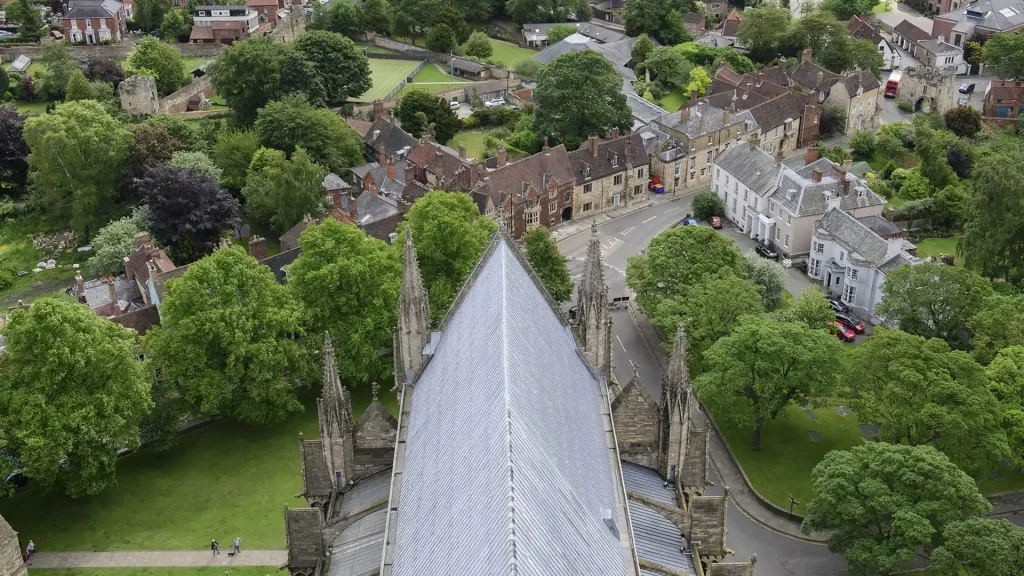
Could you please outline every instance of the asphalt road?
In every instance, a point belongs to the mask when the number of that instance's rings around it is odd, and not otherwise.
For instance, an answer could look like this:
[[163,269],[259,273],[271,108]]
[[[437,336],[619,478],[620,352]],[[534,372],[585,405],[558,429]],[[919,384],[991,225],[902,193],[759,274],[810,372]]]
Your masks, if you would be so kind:
[[[759,576],[830,576],[847,574],[845,562],[840,556],[830,553],[825,545],[813,544],[775,532],[752,520],[731,502],[727,519],[727,544],[735,553],[735,560],[748,560],[753,553],[757,555],[757,572]],[[640,253],[657,234],[681,220],[691,209],[692,194],[675,198],[656,198],[651,206],[600,225],[598,230],[605,267],[605,280],[611,297],[627,295],[625,272],[628,257]],[[636,362],[642,382],[654,398],[660,398],[662,369],[659,361],[645,341],[627,311],[620,309],[611,313],[613,324],[613,371],[620,382],[628,382],[632,375],[632,364]],[[587,231],[558,242],[562,252],[569,260],[569,267],[575,283],[582,271],[590,236]],[[721,482],[714,473],[711,478],[718,486],[709,489],[709,494],[721,494]]]

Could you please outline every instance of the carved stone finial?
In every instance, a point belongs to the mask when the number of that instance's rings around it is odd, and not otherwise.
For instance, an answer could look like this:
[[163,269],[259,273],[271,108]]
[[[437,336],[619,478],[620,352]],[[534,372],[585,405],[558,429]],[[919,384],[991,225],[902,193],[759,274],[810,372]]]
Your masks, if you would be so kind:
[[375,382],[373,382],[371,386],[372,394],[372,401],[376,402],[377,400],[378,402],[378,395],[380,386]]

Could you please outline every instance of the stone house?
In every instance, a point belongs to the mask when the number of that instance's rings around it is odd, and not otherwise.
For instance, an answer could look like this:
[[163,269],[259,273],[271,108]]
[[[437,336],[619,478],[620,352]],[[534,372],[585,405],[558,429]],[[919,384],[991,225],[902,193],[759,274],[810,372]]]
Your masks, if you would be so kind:
[[382,165],[388,157],[397,160],[407,156],[421,143],[395,124],[394,117],[381,111],[364,135],[365,153],[367,160],[371,162],[376,161]]
[[928,39],[918,42],[918,50],[917,55],[923,65],[935,68],[951,68],[955,69],[959,72],[966,72],[966,65],[963,59],[963,50],[951,44],[940,38],[936,40]]
[[324,177],[322,184],[325,196],[325,205],[331,208],[336,208],[340,207],[343,197],[351,193],[352,187],[344,180],[333,172]]
[[847,28],[852,37],[858,39],[865,39],[870,41],[877,46],[883,57],[882,70],[893,70],[901,68],[901,56],[895,45],[879,33],[878,29],[870,24],[867,20],[855,15],[847,23]]
[[984,116],[999,118],[1017,118],[1024,114],[1024,81],[1004,81],[992,80],[986,90],[984,102]]
[[959,0],[963,10],[952,8],[943,10],[933,20],[931,38],[945,38],[955,46],[962,48],[970,41],[979,41],[983,42],[996,33],[1011,33],[1024,29],[1024,0],[981,0],[970,2]]
[[82,42],[88,45],[98,44],[102,42],[120,42],[127,32],[127,21],[130,17],[131,3],[124,3],[113,0],[72,0],[62,19],[62,23],[64,36],[69,43],[77,43]]
[[923,262],[916,255],[916,247],[906,239],[906,232],[879,216],[856,217],[840,208],[842,197],[827,197],[828,211],[815,225],[808,262],[808,276],[819,281],[827,293],[870,317],[875,323],[874,309],[883,296],[882,286],[887,274],[906,265]]
[[0,575],[7,576],[28,576],[27,565],[23,560],[22,549],[17,534],[6,520],[0,515]]
[[451,75],[465,78],[472,80],[484,80],[490,78],[490,74],[491,68],[478,62],[461,58],[453,58],[449,64],[449,68]]
[[127,280],[132,281],[146,305],[158,305],[162,292],[162,282],[158,283],[156,278],[173,272],[179,268],[169,259],[164,251],[153,246],[147,233],[141,232],[135,235],[133,249],[125,259],[124,263]]
[[578,149],[568,154],[575,180],[572,215],[577,217],[593,215],[621,205],[626,205],[635,200],[646,198],[649,175],[649,159],[643,138],[639,133],[618,137],[617,131],[613,131],[611,140],[605,141],[596,136],[591,136]]
[[738,145],[745,140],[760,139],[759,127],[749,111],[738,111],[712,106],[701,100],[683,107],[679,112],[664,116],[655,121],[654,127],[666,133],[672,139],[662,144],[661,149],[651,163],[651,175],[659,178],[666,191],[674,193],[680,189],[709,184],[711,180],[711,169],[715,156],[733,145]]
[[799,86],[817,96],[817,102],[825,108],[834,106],[843,112],[846,118],[846,128],[844,133],[848,135],[857,130],[873,128],[876,119],[878,98],[881,84],[869,71],[856,71],[843,76],[831,72],[811,61],[812,53],[811,49],[806,49],[803,54],[801,63],[792,71],[787,73],[791,87]]
[[217,6],[205,5],[196,7],[193,13],[193,26],[190,38],[190,43],[218,43],[229,44],[247,37],[259,28],[259,18],[255,9],[245,5],[233,5]]
[[691,36],[696,37],[701,36],[705,28],[705,16],[702,14],[694,12],[688,12],[683,15],[684,26],[686,30]]

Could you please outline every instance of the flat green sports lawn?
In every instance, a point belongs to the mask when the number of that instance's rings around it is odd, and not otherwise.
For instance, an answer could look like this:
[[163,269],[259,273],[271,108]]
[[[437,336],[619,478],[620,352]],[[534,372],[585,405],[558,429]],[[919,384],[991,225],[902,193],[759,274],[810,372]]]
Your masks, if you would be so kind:
[[506,69],[513,69],[519,63],[529,59],[536,55],[538,51],[530,48],[523,48],[511,43],[489,38],[492,49],[491,61],[503,63]]
[[[285,549],[283,507],[305,506],[305,500],[294,497],[303,490],[298,440],[300,431],[310,440],[319,436],[315,403],[307,393],[304,413],[292,416],[280,424],[268,426],[248,426],[224,420],[182,435],[177,446],[166,452],[143,451],[118,460],[116,485],[95,496],[74,499],[58,494],[44,496],[31,490],[0,500],[0,513],[24,539],[34,538],[42,550],[59,551],[160,550],[203,549],[212,537],[228,543],[237,534],[250,549]],[[353,391],[354,414],[361,414],[370,401],[367,385]],[[382,391],[381,402],[396,414],[395,395]]]
[[419,63],[411,60],[400,60],[378,59],[371,58],[369,61],[371,72],[372,87],[366,92],[356,99],[356,101],[367,102],[385,98],[399,83],[407,78]]
[[231,576],[281,576],[281,571],[279,566],[208,566],[206,567],[184,567],[88,568],[62,569],[45,569],[31,568],[28,572],[33,576],[223,576],[227,574]]

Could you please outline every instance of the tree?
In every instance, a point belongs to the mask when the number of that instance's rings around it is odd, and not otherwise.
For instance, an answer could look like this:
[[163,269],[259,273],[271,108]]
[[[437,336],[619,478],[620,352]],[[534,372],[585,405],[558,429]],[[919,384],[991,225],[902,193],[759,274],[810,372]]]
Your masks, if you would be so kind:
[[918,200],[930,198],[933,188],[927,179],[922,175],[920,170],[915,168],[910,170],[897,169],[894,173],[898,175],[893,179],[897,181],[901,180],[899,191],[899,196],[906,200]]
[[695,67],[690,71],[688,84],[685,88],[687,92],[691,94],[695,92],[699,95],[704,95],[712,84],[712,80],[705,69],[702,67]]
[[1013,33],[995,34],[984,43],[984,58],[989,67],[993,68],[998,76],[1005,80],[1019,80],[1024,79],[1024,37]]
[[1024,346],[1024,295],[1008,295],[995,293],[985,299],[981,306],[974,312],[968,322],[968,327],[973,336],[971,342],[974,357],[980,364],[988,364],[993,360],[999,350],[1012,346]]
[[375,379],[385,378],[392,367],[390,356],[382,356],[378,350],[392,346],[392,337],[397,318],[397,305],[402,279],[402,265],[398,251],[384,242],[368,236],[356,226],[326,219],[323,223],[308,227],[299,239],[302,254],[289,268],[289,287],[308,312],[306,323],[308,334],[329,333],[336,349],[339,373],[349,382],[365,384]]
[[890,160],[897,166],[901,165],[907,152],[903,142],[895,136],[890,131],[879,128],[875,144],[875,148],[883,158]]
[[682,53],[670,47],[661,46],[655,49],[649,57],[644,61],[643,68],[651,73],[655,78],[663,83],[683,88],[688,82],[693,65],[684,57]]
[[771,316],[781,321],[795,322],[802,323],[813,329],[830,331],[830,323],[835,321],[835,313],[832,309],[824,292],[817,286],[809,286],[797,297],[792,302],[787,308],[781,308],[774,311]]
[[1024,465],[1024,347],[1016,344],[1002,349],[986,368],[986,375],[990,383],[990,389],[999,403],[1002,419],[1002,423],[1010,448],[1011,458],[1018,467]]
[[173,153],[170,163],[173,167],[189,170],[202,176],[205,176],[214,183],[219,182],[222,176],[221,170],[205,152],[191,152],[182,150]]
[[[681,14],[693,11],[694,5],[690,0],[631,0],[624,9],[622,15],[625,21],[626,35],[633,36],[645,34],[656,39],[664,45],[675,45],[690,39],[679,37],[682,21]],[[688,36],[683,28],[682,34]]]
[[872,130],[857,130],[851,138],[849,144],[854,154],[860,158],[871,158],[875,153],[877,145],[875,134]]
[[134,46],[125,63],[125,68],[129,75],[143,71],[155,75],[158,92],[162,96],[170,94],[188,83],[189,77],[185,70],[183,61],[180,51],[172,45],[164,43],[152,36],[144,36]]
[[[956,139],[952,133],[946,130],[936,129],[928,124],[932,120],[924,115],[916,115],[914,121],[914,145],[916,153],[922,159],[918,170],[931,184],[935,189],[940,189],[956,181],[956,176],[946,161],[948,150],[955,143]],[[941,124],[942,118],[936,114],[933,118],[937,122]]]
[[279,97],[282,69],[287,51],[286,45],[274,42],[272,38],[259,36],[236,43],[223,50],[218,58],[209,66],[214,90],[223,98],[241,124],[250,124],[255,120],[258,110]]
[[775,310],[783,304],[786,290],[786,271],[778,261],[765,259],[751,252],[747,256],[747,264],[748,274],[751,280],[758,288],[766,310]]
[[869,13],[875,4],[874,0],[824,0],[821,5],[821,10],[826,10],[834,14],[837,19],[844,21],[848,20],[854,16]]
[[934,196],[934,207],[933,216],[940,225],[951,227],[958,225],[961,222],[963,213],[963,206],[967,196],[966,188],[963,184],[958,182],[950,185],[936,192]]
[[710,190],[705,190],[694,195],[692,202],[692,207],[694,212],[694,216],[699,220],[706,220],[713,216],[724,217],[725,209],[722,201],[720,197]]
[[94,99],[91,88],[89,84],[81,70],[75,70],[72,74],[67,84],[65,92],[65,101],[89,100]]
[[576,26],[569,24],[558,24],[548,29],[547,36],[547,40],[549,44],[554,44],[562,40],[575,33],[577,30]]
[[298,37],[293,43],[294,48],[303,55],[304,59],[310,61],[321,77],[328,97],[326,102],[331,106],[339,106],[351,98],[361,95],[371,88],[370,70],[367,57],[351,40],[339,34],[325,31],[311,31]]
[[706,366],[704,354],[716,341],[726,336],[748,315],[758,315],[763,312],[762,301],[757,286],[749,280],[725,272],[720,275],[710,277],[687,290],[686,297],[668,301],[661,307],[657,325],[674,339],[676,329],[680,323],[686,327],[690,353],[689,363],[692,373],[700,373]]
[[970,138],[975,136],[981,129],[981,119],[980,114],[974,107],[964,105],[948,109],[943,116],[946,127],[957,136],[961,138]]
[[180,8],[172,8],[164,14],[160,28],[161,32],[165,38],[179,40],[186,38],[190,35],[192,26],[189,18],[187,18],[184,11]]
[[446,24],[436,24],[430,28],[426,37],[426,44],[427,48],[434,52],[447,53],[452,52],[458,44],[458,39],[456,33]]
[[528,233],[525,238],[525,252],[527,260],[535,271],[554,301],[559,304],[570,300],[573,288],[565,258],[559,251],[547,228],[538,227]]
[[129,157],[133,175],[141,175],[145,167],[156,164],[170,162],[171,157],[180,147],[179,143],[163,126],[147,123],[142,123],[134,126],[133,145]]
[[621,90],[622,79],[611,64],[596,52],[588,50],[564,54],[553,61],[546,67],[538,80],[534,95],[537,105],[535,113],[535,130],[538,134],[552,136],[573,150],[590,135],[603,135],[615,127],[624,132],[632,128],[632,113]]
[[14,106],[0,105],[0,184],[9,184],[13,187],[21,187],[25,185],[28,173],[27,157],[30,152],[23,136],[24,123],[27,116],[19,113]]
[[870,338],[850,352],[849,362],[858,369],[850,372],[843,379],[842,397],[846,397],[861,421],[876,423],[881,427],[880,437],[883,441],[913,445],[928,444],[941,451],[960,468],[977,477],[998,466],[1009,453],[1006,437],[1001,427],[1001,415],[997,401],[990,391],[983,368],[962,351],[951,351],[945,342],[934,338],[930,340],[901,331],[878,328]]
[[15,310],[2,332],[8,339],[0,377],[0,443],[17,458],[33,485],[46,492],[59,486],[72,497],[96,494],[113,483],[118,451],[139,447],[139,423],[151,405],[149,393],[149,374],[135,356],[135,333],[100,316],[88,308],[71,301],[42,298],[27,310]]
[[128,256],[134,247],[134,238],[137,233],[148,231],[150,216],[148,207],[142,206],[133,210],[132,214],[113,221],[101,228],[92,241],[93,252],[86,265],[90,273],[95,276],[116,275],[124,269],[124,258]]
[[8,22],[15,22],[19,23],[18,35],[18,40],[22,42],[37,43],[46,33],[46,27],[43,21],[42,16],[37,6],[36,6],[28,0],[13,0],[6,8],[6,18]]
[[854,39],[851,37],[846,48],[850,57],[849,63],[843,72],[849,72],[855,70],[862,70],[870,72],[877,79],[881,79],[881,69],[885,64],[884,59],[876,44],[866,39]]
[[47,100],[63,100],[65,96],[65,90],[68,82],[73,73],[79,68],[78,63],[71,55],[69,47],[63,43],[50,43],[45,46],[41,60],[45,67],[45,71],[41,78],[42,86],[39,91],[40,98]]
[[[478,260],[496,227],[493,221],[483,216],[471,198],[464,194],[432,190],[416,201],[406,215],[408,226],[412,229],[416,247],[417,258],[424,281],[430,295],[430,307],[432,318],[436,321],[445,315],[454,299],[458,289]],[[404,226],[402,233],[396,244],[401,246],[404,241]]]
[[302,307],[285,287],[278,283],[270,269],[260,264],[239,246],[221,249],[191,265],[183,276],[168,283],[166,293],[161,303],[161,326],[150,330],[144,337],[145,353],[164,384],[179,391],[198,414],[218,414],[235,418],[243,422],[265,424],[283,420],[290,413],[303,411],[302,405],[296,397],[297,390],[308,385],[316,372],[312,357],[297,338],[304,334]]
[[455,45],[466,42],[470,34],[470,29],[466,23],[466,19],[461,10],[452,4],[447,2],[440,5],[434,17],[433,26],[445,24],[454,34],[456,40]]
[[165,13],[171,9],[171,3],[164,0],[138,0],[135,4],[133,13],[134,19],[140,30],[146,32],[150,32],[158,29],[162,22]]
[[1024,218],[1024,200],[1018,192],[1024,188],[1024,174],[1018,168],[1024,161],[1024,151],[1007,149],[983,157],[979,160],[973,174],[973,181],[965,207],[964,229],[959,249],[965,260],[965,265],[987,277],[1016,281],[1024,275],[1024,230],[1018,225]]
[[[792,34],[799,38],[799,44],[811,49],[814,56],[819,58],[825,53],[829,53],[829,58],[834,58],[836,53],[841,53],[848,43],[849,35],[847,31],[845,22],[850,17],[842,18],[843,22],[838,21],[837,16],[828,11],[820,10],[806,14],[801,18],[792,23]],[[830,61],[821,61],[820,64],[831,70]],[[841,72],[847,63],[842,62],[837,72]],[[832,47],[839,43],[838,49],[833,51]]]
[[508,0],[505,4],[507,12],[515,22],[522,24],[530,22],[564,22],[572,18],[578,21],[587,21],[590,16],[589,4],[583,0]]
[[171,249],[175,260],[180,263],[193,260],[212,251],[217,244],[222,231],[230,229],[238,225],[239,204],[207,174],[165,164],[158,165],[147,167],[143,177],[135,181],[135,186],[141,196],[145,197],[151,213],[149,228],[159,242]]
[[493,49],[491,45],[490,40],[483,32],[475,31],[469,37],[463,47],[463,51],[467,56],[483,60],[488,58],[492,55]]
[[408,36],[411,43],[415,44],[415,39],[419,36],[433,23],[440,4],[439,0],[391,0],[391,29],[397,36]]
[[[823,107],[819,128],[822,136],[845,133],[847,119],[845,110],[833,104],[829,104]],[[838,163],[842,163],[841,159]]]
[[324,209],[324,194],[322,182],[328,173],[326,169],[316,163],[303,148],[297,147],[289,160],[282,151],[264,148],[255,153],[245,184],[241,192],[246,201],[246,212],[258,221],[271,225],[278,232],[285,232],[301,220],[304,215],[318,213]]
[[653,52],[655,48],[654,44],[646,33],[641,33],[636,39],[631,49],[631,56],[637,64],[642,64]]
[[58,218],[67,218],[72,228],[84,237],[90,236],[105,222],[112,207],[115,189],[133,141],[132,133],[119,122],[111,117],[101,105],[93,101],[81,101],[58,105],[52,114],[30,117],[24,123],[24,137],[30,151],[27,161],[32,170],[33,191],[50,214]]
[[290,155],[301,145],[314,161],[334,172],[341,174],[351,167],[363,163],[363,142],[361,137],[336,114],[330,110],[313,108],[302,96],[292,95],[279,102],[272,102],[259,111],[255,127],[263,146],[279,149]]
[[[958,178],[965,179],[969,177],[974,168],[973,147],[958,141],[947,150],[946,162]],[[947,188],[955,185],[951,183]]]
[[952,346],[960,348],[965,347],[969,338],[968,321],[992,292],[988,283],[974,272],[937,263],[927,263],[916,266],[905,266],[889,273],[882,286],[883,298],[876,307],[875,314],[884,319],[886,325],[927,338],[941,338]]
[[752,446],[754,450],[761,450],[763,425],[774,419],[792,402],[803,403],[811,398],[828,396],[840,369],[838,340],[827,332],[811,329],[802,324],[779,322],[764,317],[754,316],[745,319],[728,335],[715,342],[703,355],[708,370],[696,379],[695,386],[702,402],[721,409],[714,411],[719,418],[752,429]]
[[359,9],[358,13],[360,25],[363,30],[385,35],[390,33],[390,23],[389,6],[382,0],[365,0],[359,4]]
[[949,524],[981,516],[992,508],[978,491],[974,481],[939,452],[928,446],[909,446],[870,442],[845,451],[830,451],[812,472],[814,495],[801,528],[806,532],[828,530],[835,531],[828,541],[829,550],[845,556],[853,573],[880,575],[900,570],[917,556],[918,549],[929,550],[942,543],[942,531]]
[[313,107],[326,107],[328,98],[323,79],[312,62],[306,60],[302,54],[295,50],[289,49],[285,52],[280,78],[280,96],[292,95],[304,97]]
[[791,14],[789,9],[770,6],[765,6],[751,10],[745,11],[737,32],[738,41],[749,47],[753,60],[766,60],[777,53],[778,47],[790,28]]
[[238,191],[244,186],[249,167],[253,156],[260,147],[259,136],[255,131],[235,130],[220,132],[217,137],[212,156],[215,163],[222,173],[222,184],[230,189]]
[[403,129],[415,138],[419,138],[427,129],[431,129],[434,139],[438,142],[449,142],[461,128],[461,122],[446,100],[419,90],[411,90],[403,97],[396,108],[396,114],[402,124]]
[[364,32],[361,9],[357,4],[349,2],[332,2],[323,7],[318,3],[314,5],[311,17],[310,28],[316,30],[324,30],[344,34],[352,32]]
[[1007,576],[1024,573],[1024,529],[1014,525],[1004,518],[981,518],[973,517],[961,521],[949,522],[942,531],[943,544],[932,552],[929,573],[933,572],[940,576],[956,576],[965,573],[975,576]]

